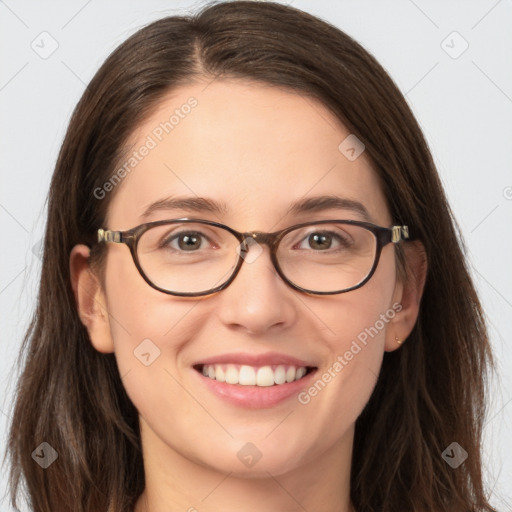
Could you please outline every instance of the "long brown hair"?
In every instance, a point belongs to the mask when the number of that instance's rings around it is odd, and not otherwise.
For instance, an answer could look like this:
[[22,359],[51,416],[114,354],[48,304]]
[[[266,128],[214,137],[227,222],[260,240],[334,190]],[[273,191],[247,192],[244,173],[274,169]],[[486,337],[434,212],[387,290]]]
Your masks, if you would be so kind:
[[[88,241],[103,224],[113,192],[100,201],[93,192],[113,175],[123,157],[129,136],[171,89],[201,78],[240,77],[288,88],[320,100],[362,141],[380,177],[394,223],[407,225],[424,245],[428,261],[428,272],[417,325],[402,348],[386,354],[374,393],[357,421],[351,476],[351,497],[358,512],[439,511],[462,512],[491,511],[482,482],[481,440],[488,370],[493,363],[482,309],[465,262],[465,248],[424,137],[402,94],[378,62],[352,38],[328,23],[294,8],[271,2],[238,1],[208,5],[195,15],[166,17],[144,27],[117,48],[96,73],[76,107],[62,145],[50,187],[42,269],[37,307],[23,342],[24,368],[18,384],[9,440],[11,501],[15,507],[21,481],[25,481],[31,506],[35,512],[103,512],[111,504],[116,512],[130,511],[145,485],[137,411],[125,392],[113,354],[101,354],[93,348],[78,315],[70,282],[69,255],[74,245]],[[58,460],[44,470],[32,460],[31,453],[44,441],[58,452]],[[470,456],[456,470],[446,463],[440,454],[455,440]]]

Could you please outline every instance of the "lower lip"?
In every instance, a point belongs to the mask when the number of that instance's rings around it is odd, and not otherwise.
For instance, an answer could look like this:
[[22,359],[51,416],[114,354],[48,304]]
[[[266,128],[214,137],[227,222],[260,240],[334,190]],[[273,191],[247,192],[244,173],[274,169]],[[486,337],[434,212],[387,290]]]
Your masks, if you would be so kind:
[[206,377],[193,368],[194,372],[210,390],[214,394],[231,404],[240,407],[255,409],[269,408],[278,404],[301,392],[305,387],[309,386],[311,381],[317,370],[312,371],[299,380],[283,384],[264,387],[256,386],[245,386],[237,384],[230,384]]

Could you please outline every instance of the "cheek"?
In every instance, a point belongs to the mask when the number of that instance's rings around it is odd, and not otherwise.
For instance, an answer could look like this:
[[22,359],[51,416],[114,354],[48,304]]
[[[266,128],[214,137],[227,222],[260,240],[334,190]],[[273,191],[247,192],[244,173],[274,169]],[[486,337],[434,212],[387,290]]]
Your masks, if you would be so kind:
[[310,303],[310,308],[321,320],[325,326],[326,333],[324,339],[331,349],[339,351],[349,350],[352,341],[356,341],[369,344],[369,340],[383,340],[386,329],[395,312],[392,302],[396,276],[394,253],[390,251],[383,251],[378,267],[369,281],[360,288],[346,293],[333,296],[329,299]]
[[198,300],[181,298],[165,294],[151,287],[140,275],[128,251],[128,247],[119,246],[117,251],[109,255],[106,271],[106,288],[111,329],[114,335],[114,341],[120,350],[126,350],[128,344],[134,347],[145,338],[154,338],[155,343],[162,348],[169,344],[169,340],[173,338],[174,331],[181,331],[181,323],[179,328],[175,328],[194,306]]
[[356,420],[369,398],[377,380],[384,352],[385,333],[396,313],[391,303],[395,282],[395,270],[392,251],[388,251],[383,257],[375,273],[365,285],[357,290],[336,296],[315,306],[313,302],[308,305],[325,327],[322,337],[323,347],[327,349],[328,355],[323,368],[313,386],[305,390],[300,401],[315,409],[315,414],[329,414],[333,422],[346,425]]
[[[150,388],[164,389],[169,387],[170,373],[174,374],[175,370],[169,366],[169,361],[176,361],[182,347],[202,322],[192,310],[197,304],[197,300],[185,299],[166,295],[150,287],[139,274],[130,255],[120,254],[113,254],[107,265],[106,274],[106,283],[107,301],[111,335],[113,340],[118,367],[127,391],[133,402],[138,406],[141,400],[148,401]],[[189,314],[194,315],[195,322],[186,322]]]

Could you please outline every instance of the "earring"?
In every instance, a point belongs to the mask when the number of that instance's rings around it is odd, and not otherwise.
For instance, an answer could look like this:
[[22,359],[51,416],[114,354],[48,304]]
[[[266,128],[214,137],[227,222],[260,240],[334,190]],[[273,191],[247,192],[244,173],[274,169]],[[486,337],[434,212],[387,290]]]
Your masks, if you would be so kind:
[[399,346],[402,342],[402,340],[399,340],[395,335],[395,339],[398,345],[399,343]]

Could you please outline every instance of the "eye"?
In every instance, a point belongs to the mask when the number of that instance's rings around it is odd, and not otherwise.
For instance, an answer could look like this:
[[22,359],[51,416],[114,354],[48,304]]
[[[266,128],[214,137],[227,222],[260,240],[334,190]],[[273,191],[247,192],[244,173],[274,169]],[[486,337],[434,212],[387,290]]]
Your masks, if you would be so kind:
[[[348,237],[344,237],[340,234],[329,231],[318,231],[318,230],[308,234],[302,241],[298,249],[306,249],[310,248],[316,251],[323,251],[332,248],[333,244],[337,244],[337,248],[344,248],[349,247],[351,243]],[[305,241],[308,245],[306,248],[302,245]]]
[[178,233],[175,233],[163,239],[158,248],[168,248],[179,251],[194,252],[198,249],[205,248],[201,245],[203,240],[207,240],[206,236],[198,231],[182,231]]

